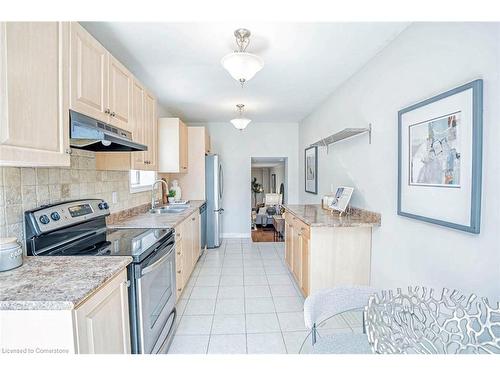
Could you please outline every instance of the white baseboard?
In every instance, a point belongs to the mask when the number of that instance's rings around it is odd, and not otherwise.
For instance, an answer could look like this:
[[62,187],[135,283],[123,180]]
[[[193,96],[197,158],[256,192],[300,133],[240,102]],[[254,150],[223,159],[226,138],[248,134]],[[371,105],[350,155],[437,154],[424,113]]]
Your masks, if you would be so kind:
[[250,233],[223,233],[222,236],[224,238],[249,238],[251,237]]

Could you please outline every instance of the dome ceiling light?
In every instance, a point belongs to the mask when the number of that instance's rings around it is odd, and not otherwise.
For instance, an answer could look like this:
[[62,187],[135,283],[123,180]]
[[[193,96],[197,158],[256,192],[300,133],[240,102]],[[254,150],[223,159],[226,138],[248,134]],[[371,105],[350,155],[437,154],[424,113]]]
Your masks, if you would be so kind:
[[236,128],[240,130],[241,131],[247,127],[247,126],[251,121],[250,119],[243,117],[243,114],[245,105],[243,104],[237,104],[236,106],[240,116],[230,121],[234,126]]
[[254,77],[255,74],[263,68],[264,62],[262,58],[254,54],[245,52],[250,42],[249,36],[250,38],[251,32],[247,29],[242,28],[235,30],[234,34],[236,38],[236,42],[238,46],[238,50],[223,57],[221,63],[224,67],[234,79],[240,82],[242,86],[249,80]]

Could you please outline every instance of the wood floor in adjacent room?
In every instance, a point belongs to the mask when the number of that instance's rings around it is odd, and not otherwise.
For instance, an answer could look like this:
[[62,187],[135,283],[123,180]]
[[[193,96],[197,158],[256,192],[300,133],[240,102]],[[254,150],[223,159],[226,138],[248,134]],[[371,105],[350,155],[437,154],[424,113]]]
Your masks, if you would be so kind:
[[265,229],[259,226],[256,230],[252,230],[251,233],[252,241],[255,242],[275,242],[275,234],[274,229]]

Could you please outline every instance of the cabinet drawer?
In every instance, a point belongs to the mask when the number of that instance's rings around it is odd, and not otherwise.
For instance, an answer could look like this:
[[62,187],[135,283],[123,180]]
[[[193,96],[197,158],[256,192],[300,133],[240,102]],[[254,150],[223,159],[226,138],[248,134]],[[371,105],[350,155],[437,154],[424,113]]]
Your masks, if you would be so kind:
[[294,216],[293,216],[291,220],[291,224],[293,225],[295,231],[305,237],[310,238],[310,226],[305,223],[301,220]]
[[182,270],[181,273],[177,273],[176,271],[176,300],[178,300],[181,295],[183,291],[183,280]]
[[301,234],[302,236],[307,238],[310,239],[310,226],[299,220],[298,220],[296,225],[297,229]]

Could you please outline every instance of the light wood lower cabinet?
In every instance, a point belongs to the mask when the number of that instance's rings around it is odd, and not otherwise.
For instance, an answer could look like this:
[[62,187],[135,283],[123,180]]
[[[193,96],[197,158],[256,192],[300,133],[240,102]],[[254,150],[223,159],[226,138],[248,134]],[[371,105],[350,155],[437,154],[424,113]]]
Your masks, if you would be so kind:
[[300,219],[289,212],[285,212],[285,262],[289,268],[304,296],[321,289],[330,288],[341,285],[369,285],[370,281],[371,247],[371,227],[321,227],[309,226]]
[[127,281],[126,270],[124,270],[91,298],[74,311],[75,321],[77,334],[78,350],[79,353],[88,353],[92,354],[105,353],[113,354],[130,353],[130,334]]
[[129,314],[126,270],[125,269],[104,285],[96,292],[73,310],[0,310],[0,325],[1,329],[0,342],[0,348],[26,348],[35,350],[42,353],[51,350],[57,349],[61,353],[94,354],[130,354],[130,337]]
[[180,297],[185,287],[188,282],[196,264],[200,256],[201,249],[200,238],[200,215],[198,209],[188,217],[184,221],[177,225],[175,237],[176,243],[176,276],[177,300]]
[[70,166],[69,145],[68,87],[69,71],[69,24],[62,22],[0,22],[0,166],[40,167],[45,166]]

